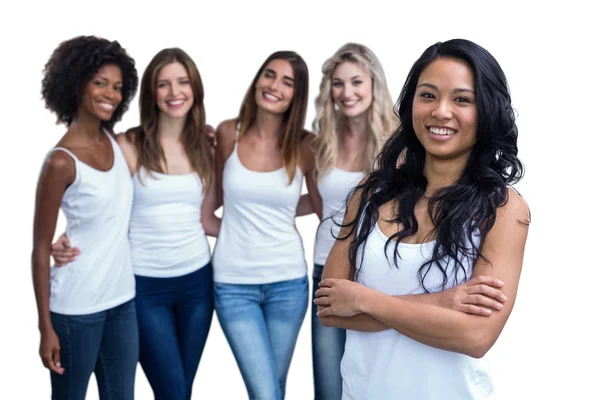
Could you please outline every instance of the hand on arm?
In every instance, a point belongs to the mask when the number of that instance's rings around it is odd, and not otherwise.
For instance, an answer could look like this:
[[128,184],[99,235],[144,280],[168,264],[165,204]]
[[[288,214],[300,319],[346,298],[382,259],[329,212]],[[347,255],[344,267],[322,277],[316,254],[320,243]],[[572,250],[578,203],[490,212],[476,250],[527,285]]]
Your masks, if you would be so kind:
[[529,210],[524,200],[510,190],[508,204],[497,210],[496,222],[487,237],[482,250],[489,263],[479,259],[474,268],[474,275],[492,275],[503,282],[502,291],[506,297],[502,309],[497,311],[486,317],[399,298],[386,295],[353,282],[336,279],[326,279],[320,284],[325,290],[323,304],[328,306],[320,311],[321,320],[334,316],[343,316],[367,314],[386,326],[427,345],[476,357],[482,357],[496,341],[506,322],[514,305],[522,264],[529,220]]

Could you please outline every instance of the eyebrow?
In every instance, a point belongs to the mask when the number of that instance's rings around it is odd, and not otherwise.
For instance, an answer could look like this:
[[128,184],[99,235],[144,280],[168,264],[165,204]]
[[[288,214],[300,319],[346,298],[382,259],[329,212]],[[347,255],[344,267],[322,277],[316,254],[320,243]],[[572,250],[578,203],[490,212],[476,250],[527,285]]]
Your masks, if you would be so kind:
[[[465,92],[469,92],[475,94],[475,91],[471,89],[467,88],[457,88],[452,90],[453,93]],[[421,87],[427,87],[437,91],[438,89],[435,85],[427,83],[423,83],[419,85],[418,84],[417,89]]]
[[[109,82],[108,78],[104,77],[100,75],[96,75],[95,78],[96,79],[100,79],[104,81],[105,82]],[[116,81],[115,84],[122,84],[122,81]]]
[[[350,80],[359,79],[364,79],[364,77],[360,75],[357,75],[352,77],[351,76]],[[333,80],[337,80],[342,81],[342,79],[337,77],[333,77]]]
[[[178,80],[186,79],[188,80],[190,79],[189,76],[185,75],[187,76],[181,76],[174,79]],[[171,80],[169,79],[158,79],[157,82],[167,82],[167,83]]]
[[[284,75],[283,78],[284,79],[288,80],[292,82],[295,82],[294,78],[290,77],[286,75]],[[269,72],[275,75],[277,75],[275,71],[272,69],[269,68],[265,69],[265,72]]]

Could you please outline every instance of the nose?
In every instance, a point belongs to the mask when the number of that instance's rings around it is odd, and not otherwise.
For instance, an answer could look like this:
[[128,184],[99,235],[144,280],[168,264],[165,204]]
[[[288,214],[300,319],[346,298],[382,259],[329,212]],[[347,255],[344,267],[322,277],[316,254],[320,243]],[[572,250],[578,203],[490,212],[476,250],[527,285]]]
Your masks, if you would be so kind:
[[169,85],[169,87],[170,95],[174,97],[178,95],[180,92],[180,87],[179,83],[175,82],[171,85]]
[[352,87],[353,86],[344,84],[343,90],[342,94],[345,99],[350,98],[352,95]]
[[439,120],[444,120],[451,119],[452,117],[452,113],[451,106],[447,101],[443,100],[442,100],[437,103],[437,104],[432,111],[432,117],[433,117]]
[[121,95],[121,92],[113,87],[108,86],[104,93],[103,93],[106,98],[112,101],[119,99],[120,99]]

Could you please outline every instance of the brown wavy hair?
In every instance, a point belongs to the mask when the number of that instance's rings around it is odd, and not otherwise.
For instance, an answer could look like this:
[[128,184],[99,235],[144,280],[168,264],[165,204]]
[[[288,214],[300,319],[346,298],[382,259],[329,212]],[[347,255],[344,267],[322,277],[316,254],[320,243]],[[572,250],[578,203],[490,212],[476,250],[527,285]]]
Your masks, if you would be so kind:
[[163,149],[158,140],[158,123],[160,111],[156,102],[157,94],[157,81],[160,70],[167,65],[176,62],[181,64],[186,69],[194,95],[194,102],[187,115],[181,138],[185,152],[193,169],[199,176],[203,184],[204,192],[208,190],[212,182],[213,157],[210,141],[205,132],[205,122],[204,91],[202,81],[198,70],[194,62],[189,55],[179,48],[168,48],[162,50],[154,56],[145,70],[141,82],[139,102],[140,112],[140,125],[129,130],[126,137],[134,146],[138,154],[137,172],[143,166],[151,175],[151,171],[165,173],[161,162],[167,163]]
[[301,144],[307,134],[304,128],[307,110],[308,98],[308,68],[302,57],[293,51],[279,51],[270,55],[264,62],[255,76],[245,95],[237,120],[240,125],[239,137],[245,134],[256,120],[257,106],[255,97],[256,83],[266,67],[272,60],[285,60],[291,64],[294,74],[294,93],[290,104],[283,117],[283,130],[284,134],[279,136],[279,144],[282,149],[283,163],[291,184],[295,176],[296,171],[301,155]]

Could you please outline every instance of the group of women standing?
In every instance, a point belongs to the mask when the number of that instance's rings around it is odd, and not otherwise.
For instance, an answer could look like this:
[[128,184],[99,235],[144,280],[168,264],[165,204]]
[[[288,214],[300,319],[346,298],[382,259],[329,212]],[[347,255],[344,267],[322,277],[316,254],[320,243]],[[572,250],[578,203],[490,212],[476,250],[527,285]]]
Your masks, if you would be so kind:
[[[136,92],[138,81],[134,63],[118,43],[95,37],[78,37],[61,43],[46,65],[42,93],[47,106],[69,129],[47,156],[39,179],[34,224],[33,269],[41,332],[40,357],[51,373],[53,399],[84,399],[91,373],[96,374],[101,398],[132,399],[138,358],[157,399],[189,399],[214,309],[237,362],[251,399],[283,400],[288,371],[310,294],[303,247],[294,217],[315,212],[322,221],[316,234],[312,290],[312,328],[315,399],[485,398],[493,388],[481,359],[498,336],[514,303],[529,219],[527,204],[508,185],[520,179],[522,168],[517,156],[517,133],[505,77],[495,59],[480,46],[462,39],[433,45],[415,62],[401,94],[396,115],[382,67],[374,53],[360,44],[346,44],[324,63],[313,133],[304,130],[308,101],[308,67],[300,55],[290,51],[274,52],[259,68],[246,93],[237,117],[217,125],[215,148],[206,128],[202,79],[192,59],[180,49],[163,49],[151,60],[140,82],[140,125],[116,136],[112,130]],[[59,207],[67,217],[66,233],[52,245]],[[206,236],[218,237],[212,258]],[[309,193],[300,195],[304,179]],[[222,220],[214,214],[223,205]],[[49,266],[51,252],[57,265]]]

